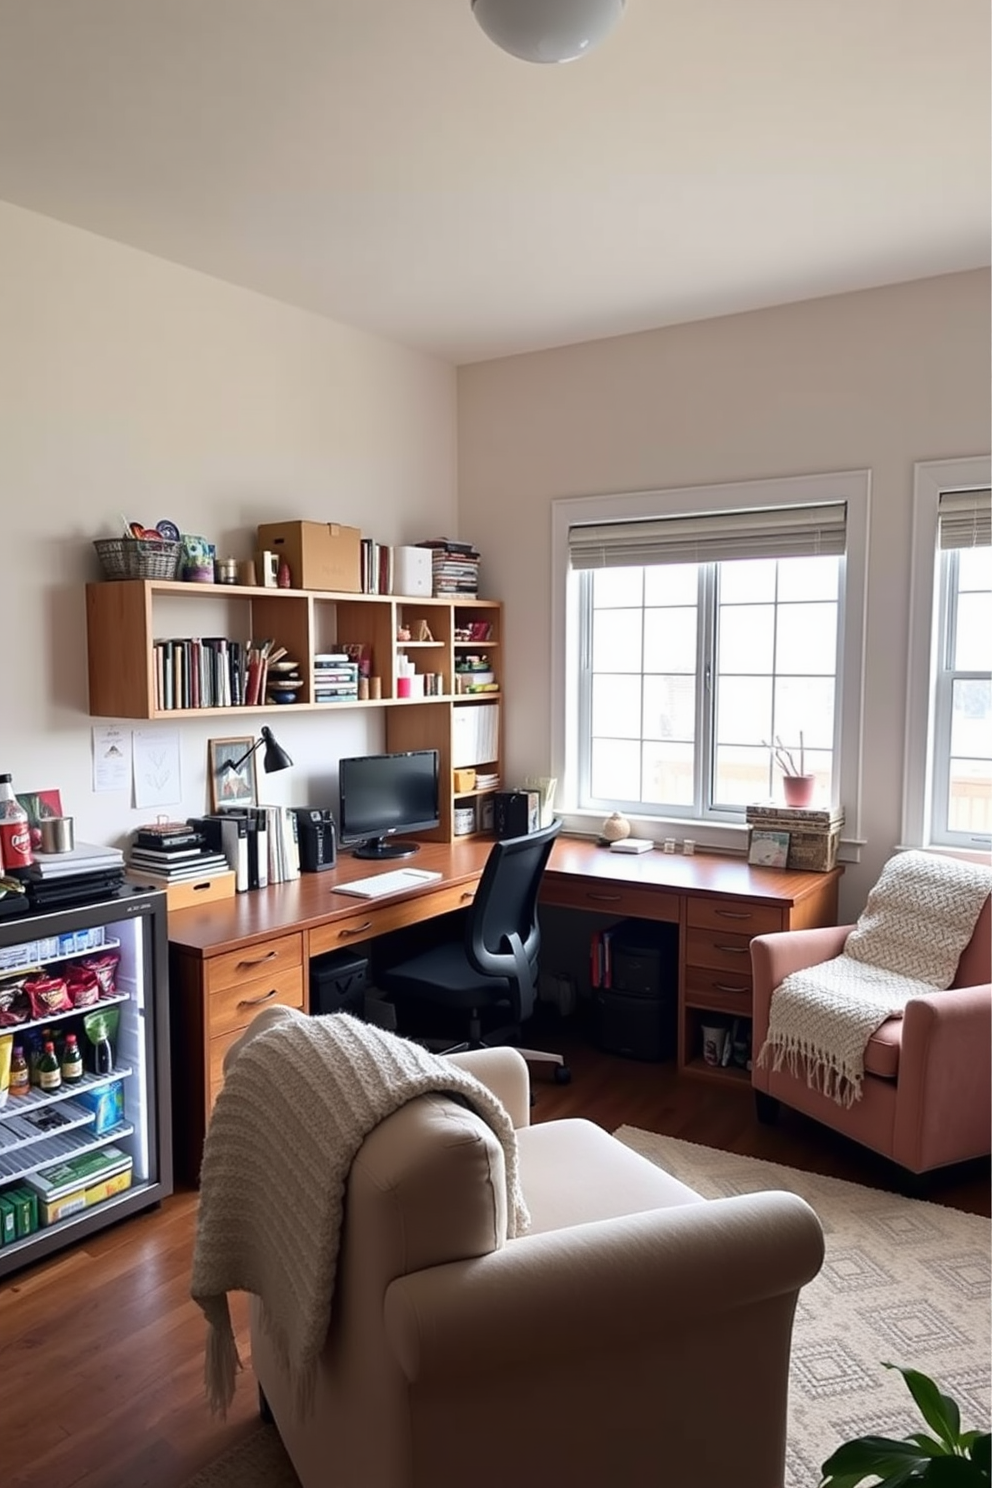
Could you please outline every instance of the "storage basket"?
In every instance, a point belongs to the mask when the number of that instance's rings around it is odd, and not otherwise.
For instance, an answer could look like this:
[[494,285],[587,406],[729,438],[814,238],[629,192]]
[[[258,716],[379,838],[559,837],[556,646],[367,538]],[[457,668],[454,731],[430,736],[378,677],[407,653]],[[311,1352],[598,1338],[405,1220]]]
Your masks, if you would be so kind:
[[174,541],[130,538],[96,539],[93,544],[100,559],[105,579],[174,579],[178,576],[182,544]]

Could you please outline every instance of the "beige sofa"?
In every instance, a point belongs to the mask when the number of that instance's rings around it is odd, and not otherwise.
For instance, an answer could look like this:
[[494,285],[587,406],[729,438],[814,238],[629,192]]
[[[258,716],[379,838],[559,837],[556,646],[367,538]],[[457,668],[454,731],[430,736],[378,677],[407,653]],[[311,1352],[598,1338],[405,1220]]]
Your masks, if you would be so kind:
[[766,1193],[708,1202],[589,1122],[568,1119],[530,1126],[527,1068],[516,1050],[501,1048],[451,1056],[499,1094],[518,1129],[522,1182],[533,1222],[527,1235],[507,1242],[502,1148],[481,1118],[446,1096],[420,1096],[386,1119],[367,1137],[351,1169],[332,1317],[312,1412],[301,1417],[252,1306],[252,1362],[262,1390],[304,1488],[636,1488],[735,1484],[735,1488],[782,1488],[790,1337],[797,1294],[822,1264],[822,1232],[812,1209],[790,1193]]

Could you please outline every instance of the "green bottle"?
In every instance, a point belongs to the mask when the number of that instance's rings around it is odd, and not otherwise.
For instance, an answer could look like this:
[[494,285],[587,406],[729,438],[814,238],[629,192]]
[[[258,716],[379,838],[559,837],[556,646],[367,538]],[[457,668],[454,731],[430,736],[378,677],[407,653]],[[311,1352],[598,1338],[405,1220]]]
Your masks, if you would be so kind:
[[83,1073],[83,1061],[76,1034],[69,1032],[66,1037],[61,1059],[61,1076],[63,1081],[67,1083],[75,1083],[82,1079]]
[[52,1093],[58,1090],[62,1083],[62,1075],[59,1061],[56,1055],[54,1042],[48,1040],[44,1045],[44,1050],[38,1065],[38,1083],[42,1091]]

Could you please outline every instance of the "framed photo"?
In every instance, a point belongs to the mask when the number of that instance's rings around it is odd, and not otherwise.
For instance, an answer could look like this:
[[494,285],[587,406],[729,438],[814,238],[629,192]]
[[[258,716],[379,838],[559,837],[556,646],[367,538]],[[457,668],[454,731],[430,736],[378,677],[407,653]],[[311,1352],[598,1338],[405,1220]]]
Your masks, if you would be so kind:
[[215,813],[234,808],[241,809],[257,806],[257,779],[254,752],[246,758],[256,741],[253,736],[208,740],[208,776],[210,784],[210,810]]
[[752,865],[779,868],[785,868],[787,864],[790,838],[790,834],[784,831],[752,829],[749,842],[748,862]]

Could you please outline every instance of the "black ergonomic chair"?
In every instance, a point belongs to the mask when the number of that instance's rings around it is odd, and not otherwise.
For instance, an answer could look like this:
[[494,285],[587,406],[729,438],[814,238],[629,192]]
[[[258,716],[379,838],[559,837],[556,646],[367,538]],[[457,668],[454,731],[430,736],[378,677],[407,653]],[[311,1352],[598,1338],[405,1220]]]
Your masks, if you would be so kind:
[[[467,915],[464,938],[431,948],[377,975],[377,983],[383,990],[420,1003],[467,1014],[469,1047],[480,1047],[489,1042],[515,1040],[524,1021],[532,1015],[536,996],[540,934],[537,913],[537,899],[540,882],[562,822],[556,820],[549,826],[528,835],[494,842]],[[521,1048],[524,1059],[554,1064],[557,1083],[567,1083],[571,1075],[561,1055]],[[500,1017],[505,1009],[507,1026],[483,1039],[483,1012],[495,1009]]]

